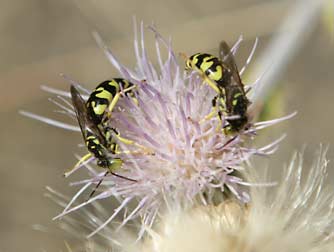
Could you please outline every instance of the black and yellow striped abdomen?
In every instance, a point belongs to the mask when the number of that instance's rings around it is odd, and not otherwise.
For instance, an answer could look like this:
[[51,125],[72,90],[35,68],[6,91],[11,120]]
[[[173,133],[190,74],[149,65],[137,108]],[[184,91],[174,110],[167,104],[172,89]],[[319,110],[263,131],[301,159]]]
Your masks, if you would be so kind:
[[214,81],[219,89],[224,88],[228,85],[229,85],[231,79],[231,75],[229,70],[221,60],[220,60],[216,57],[207,53],[197,53],[189,57],[189,58],[186,63],[186,69],[191,70],[195,70],[200,73],[198,74],[204,75],[210,79],[210,80]]
[[106,168],[111,171],[117,170],[122,164],[122,160],[119,158],[109,158],[107,152],[116,153],[116,150],[118,145],[115,143],[109,144],[108,142],[110,150],[108,151],[104,145],[101,142],[96,135],[89,131],[84,132],[86,133],[85,143],[89,152],[93,154],[97,160],[97,165],[103,168]]
[[[250,103],[247,97],[234,57],[233,53],[228,44],[224,40],[220,44],[219,54],[221,58],[219,58],[207,53],[196,53],[186,59],[186,70],[192,70],[197,72],[203,79],[217,94],[212,101],[213,108],[218,105],[218,115],[221,120],[222,113],[228,117],[226,119],[229,124],[226,128],[226,132],[236,132],[242,130],[248,122],[247,110]],[[212,113],[207,117],[210,118]]]
[[106,154],[105,143],[102,143],[96,135],[91,132],[87,130],[86,129],[85,136],[86,134],[85,141],[85,145],[86,145],[88,150],[99,160],[101,159],[105,159]]
[[[126,89],[130,84],[130,83],[121,79],[112,79],[114,80],[102,82],[92,93],[87,102],[84,100],[75,86],[71,85],[71,96],[74,109],[86,146],[91,155],[92,155],[96,158],[98,166],[109,169],[107,170],[111,173],[121,167],[122,163],[122,159],[111,156],[109,156],[118,152],[118,144],[113,140],[112,130],[118,135],[118,132],[101,122],[102,117],[107,107],[102,112],[101,119],[96,114],[94,108],[99,104],[104,104],[109,105],[116,93],[122,83]],[[80,160],[81,161],[87,160],[87,155]],[[116,86],[110,88],[111,84]],[[101,123],[102,124],[96,124],[95,122]]]
[[[124,90],[134,85],[134,84],[124,79],[120,78],[114,78],[116,79],[107,80],[99,84],[91,94],[88,99],[86,103],[87,111],[88,115],[92,121],[95,125],[99,125],[102,121],[104,114],[107,109],[109,105],[115,97],[121,90],[120,84]],[[126,94],[133,95],[133,90],[129,90]]]

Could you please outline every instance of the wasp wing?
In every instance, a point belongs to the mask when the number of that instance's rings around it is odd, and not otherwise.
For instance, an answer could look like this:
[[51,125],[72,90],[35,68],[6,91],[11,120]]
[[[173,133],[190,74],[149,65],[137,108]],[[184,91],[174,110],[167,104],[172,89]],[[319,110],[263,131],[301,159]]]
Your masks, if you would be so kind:
[[82,97],[79,92],[75,87],[74,85],[71,85],[70,91],[71,93],[71,97],[74,108],[79,125],[84,139],[87,137],[85,131],[89,131],[93,134],[98,137],[101,142],[104,143],[104,138],[101,133],[99,129],[92,121],[88,116],[87,111],[86,103]]
[[243,87],[243,84],[240,77],[239,73],[234,57],[228,44],[224,41],[225,40],[221,41],[219,48],[219,53],[220,59],[230,70],[232,74],[233,79],[237,82],[237,84]]

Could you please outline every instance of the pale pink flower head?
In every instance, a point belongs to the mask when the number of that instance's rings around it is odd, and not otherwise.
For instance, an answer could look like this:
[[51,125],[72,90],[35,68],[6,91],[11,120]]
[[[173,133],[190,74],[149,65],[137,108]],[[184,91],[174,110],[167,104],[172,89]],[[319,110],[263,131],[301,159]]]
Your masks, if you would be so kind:
[[186,252],[203,251],[218,252],[222,251],[245,252],[257,251],[264,252],[279,252],[283,251],[306,252],[328,252],[334,250],[334,225],[333,221],[334,213],[334,196],[332,186],[327,185],[327,174],[326,170],[328,163],[326,156],[327,148],[320,148],[312,166],[303,165],[303,155],[294,155],[288,167],[281,167],[282,178],[277,186],[268,188],[260,188],[252,187],[250,193],[252,200],[251,204],[245,206],[236,200],[227,200],[218,205],[203,206],[195,208],[190,211],[173,211],[164,216],[162,221],[149,230],[149,235],[143,243],[143,248],[139,247],[135,250],[124,249],[130,251],[160,252],[165,251]]
[[[221,124],[217,116],[205,120],[212,108],[212,100],[216,93],[209,86],[203,83],[203,79],[194,72],[188,73],[184,71],[184,61],[172,49],[170,41],[166,41],[153,27],[148,27],[155,39],[156,59],[152,61],[148,56],[144,41],[144,28],[141,24],[139,37],[136,27],[134,44],[136,65],[134,70],[124,66],[104,44],[99,36],[95,34],[97,41],[114,67],[119,71],[121,77],[137,85],[136,98],[122,97],[113,111],[109,124],[120,132],[121,136],[130,139],[136,143],[131,145],[118,141],[122,154],[110,154],[110,159],[117,157],[123,159],[123,165],[116,173],[132,180],[123,179],[111,174],[103,178],[105,171],[95,165],[94,157],[79,168],[88,168],[90,178],[73,184],[84,184],[57,219],[98,199],[117,198],[119,205],[106,220],[95,222],[96,230],[89,235],[91,236],[103,228],[118,216],[122,218],[120,228],[130,221],[140,220],[139,231],[140,237],[146,228],[151,226],[161,210],[176,207],[189,208],[197,205],[207,205],[219,202],[232,195],[242,202],[248,202],[250,198],[245,187],[249,185],[242,177],[244,171],[251,168],[247,163],[252,155],[266,155],[273,152],[281,138],[261,148],[252,147],[252,140],[256,135],[256,131],[286,118],[260,123],[249,122],[249,126],[237,133],[226,135],[223,129],[226,119],[223,115]],[[95,196],[74,206],[85,190],[91,191],[102,178],[103,182]],[[76,120],[72,107],[62,98],[65,103],[62,107],[64,111]],[[241,41],[240,39],[230,52],[234,54]],[[78,89],[80,84],[71,81]],[[86,193],[82,198],[87,199]]]

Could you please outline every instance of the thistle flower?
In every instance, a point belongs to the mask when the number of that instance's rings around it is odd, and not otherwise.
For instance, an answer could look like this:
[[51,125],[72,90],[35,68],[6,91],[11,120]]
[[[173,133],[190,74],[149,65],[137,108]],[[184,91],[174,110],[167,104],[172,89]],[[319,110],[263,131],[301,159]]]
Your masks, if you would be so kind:
[[[332,186],[326,186],[327,168],[328,163],[326,156],[327,148],[321,148],[317,154],[312,166],[306,168],[303,162],[303,154],[295,154],[287,167],[282,169],[281,178],[278,186],[270,187],[251,187],[250,194],[252,202],[248,204],[244,204],[235,199],[227,200],[218,205],[197,206],[191,209],[178,208],[168,209],[162,214],[161,221],[155,223],[152,227],[144,226],[148,234],[142,241],[133,244],[133,232],[115,233],[112,228],[107,227],[98,234],[104,238],[88,244],[94,244],[94,251],[105,251],[111,248],[115,251],[130,252],[134,251],[151,252],[179,251],[186,252],[208,251],[212,252],[221,251],[244,252],[256,251],[263,252],[279,252],[283,251],[306,252],[329,252],[334,250],[334,195]],[[98,220],[94,217],[107,215],[106,210],[95,201],[91,210],[77,211],[75,216],[67,215],[62,226],[67,233],[80,241],[79,251],[86,247],[87,242],[78,236],[83,233],[83,225],[87,231],[87,222],[95,224]],[[266,180],[266,175],[259,175],[255,170],[251,170],[247,178],[249,182],[256,182],[260,179]],[[68,198],[53,192],[52,197],[58,204],[65,205]]]
[[[250,197],[245,187],[252,184],[243,179],[243,173],[250,168],[247,163],[252,155],[267,155],[274,152],[282,137],[260,148],[253,147],[251,143],[258,130],[291,117],[292,115],[279,119],[258,123],[251,122],[249,127],[232,135],[226,135],[223,130],[223,126],[217,117],[206,118],[212,108],[212,99],[216,94],[209,88],[198,75],[184,73],[184,63],[180,65],[170,43],[165,40],[152,26],[148,28],[154,33],[158,68],[148,57],[144,41],[144,27],[141,23],[139,38],[136,27],[134,44],[136,63],[135,71],[125,67],[103,43],[100,37],[95,33],[97,41],[110,61],[122,77],[137,85],[136,104],[131,97],[123,97],[117,104],[108,123],[119,131],[122,136],[137,143],[132,145],[117,141],[123,153],[109,156],[121,158],[123,162],[121,169],[115,173],[132,180],[123,179],[112,175],[104,177],[105,172],[91,166],[94,156],[76,168],[87,168],[90,175],[89,179],[72,183],[76,185],[83,184],[82,188],[73,197],[62,212],[55,220],[97,200],[111,197],[118,200],[119,205],[107,219],[94,222],[95,229],[89,236],[96,234],[119,216],[123,216],[119,229],[130,221],[139,221],[139,237],[154,224],[154,221],[162,209],[179,207],[185,210],[200,205],[208,205],[222,201],[228,192],[234,195],[236,199],[244,203],[248,202]],[[82,203],[74,204],[89,186],[97,183],[103,178],[103,191]],[[69,93],[55,92],[66,97],[59,97],[63,103],[55,102],[67,114],[75,119],[74,107],[64,98],[71,97]],[[73,129],[73,126],[44,119],[25,112],[27,115],[67,129]],[[90,93],[74,81],[69,81],[88,95]],[[167,60],[162,58],[161,45],[167,50]],[[242,39],[231,49],[231,53],[235,53]],[[224,124],[227,118],[223,116],[222,120]],[[139,144],[145,148],[138,148]]]
[[226,201],[217,206],[199,207],[190,211],[170,212],[164,217],[164,221],[153,229],[149,230],[150,237],[142,244],[142,248],[135,251],[155,252],[172,251],[192,252],[201,251],[226,251],[247,252],[251,251],[268,252],[290,251],[299,252],[321,252],[334,251],[334,227],[333,220],[334,196],[332,188],[324,187],[326,175],[326,169],[328,162],[325,156],[327,150],[320,150],[312,167],[306,175],[302,177],[303,169],[302,154],[294,155],[289,167],[284,170],[281,182],[279,186],[265,189],[253,187],[250,193],[252,200],[251,204],[246,206],[235,200]]

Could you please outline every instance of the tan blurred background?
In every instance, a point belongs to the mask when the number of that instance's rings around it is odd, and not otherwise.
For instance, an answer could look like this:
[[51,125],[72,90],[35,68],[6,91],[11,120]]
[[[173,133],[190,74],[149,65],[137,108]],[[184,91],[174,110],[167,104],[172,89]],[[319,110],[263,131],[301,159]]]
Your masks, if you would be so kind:
[[[73,153],[78,152],[77,144],[82,142],[80,134],[61,130],[19,115],[17,111],[22,109],[53,118],[62,119],[61,115],[53,113],[55,106],[48,101],[49,94],[42,91],[39,86],[44,84],[67,91],[68,85],[58,74],[65,73],[92,88],[99,82],[116,74],[90,35],[93,30],[99,31],[120,59],[129,66],[133,66],[133,15],[149,24],[154,21],[163,35],[173,37],[175,52],[193,53],[200,50],[215,53],[219,40],[224,39],[231,43],[242,33],[245,39],[236,60],[242,64],[251,49],[255,36],[259,37],[260,43],[254,58],[253,63],[268,44],[272,36],[291,8],[293,1],[233,0],[183,1],[173,0],[169,1],[155,0],[140,1],[132,0],[103,0],[95,1],[55,0],[0,0],[0,78],[1,92],[0,97],[1,129],[0,134],[2,142],[0,149],[0,251],[59,251],[64,248],[65,235],[53,228],[56,224],[50,220],[61,210],[52,202],[43,196],[47,185],[70,195],[72,191],[66,187],[70,180],[62,178],[62,172],[73,165],[75,161]],[[300,46],[294,57],[278,80],[282,101],[276,110],[279,115],[297,110],[299,114],[293,119],[267,131],[262,139],[267,142],[280,136],[284,131],[289,135],[279,150],[268,163],[273,170],[279,171],[295,150],[300,150],[306,143],[306,161],[310,161],[313,154],[321,143],[330,144],[334,142],[334,108],[333,104],[334,84],[334,50],[332,37],[319,16],[314,23],[310,37],[304,41],[300,41]],[[41,224],[47,227],[47,232],[33,230],[33,224]],[[334,160],[334,148],[331,147],[328,154],[329,159]],[[334,171],[330,170],[330,184],[334,183]]]

